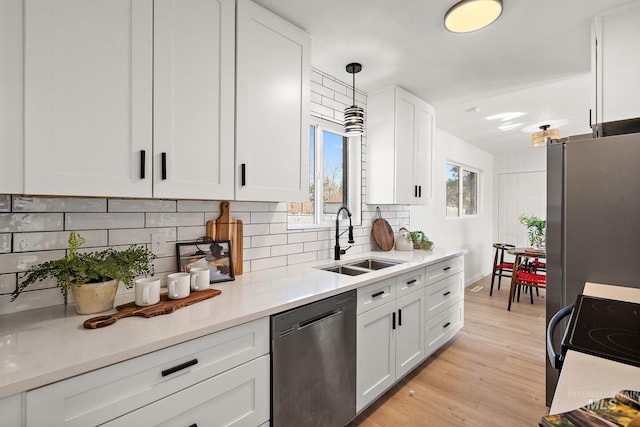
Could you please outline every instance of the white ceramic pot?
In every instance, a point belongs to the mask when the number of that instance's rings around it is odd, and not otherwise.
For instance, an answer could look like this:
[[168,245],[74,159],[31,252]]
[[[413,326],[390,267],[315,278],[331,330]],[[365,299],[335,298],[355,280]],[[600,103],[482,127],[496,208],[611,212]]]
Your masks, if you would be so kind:
[[112,281],[97,283],[91,283],[80,285],[71,284],[71,289],[76,308],[77,314],[95,314],[113,309],[118,286],[120,280],[112,280]]

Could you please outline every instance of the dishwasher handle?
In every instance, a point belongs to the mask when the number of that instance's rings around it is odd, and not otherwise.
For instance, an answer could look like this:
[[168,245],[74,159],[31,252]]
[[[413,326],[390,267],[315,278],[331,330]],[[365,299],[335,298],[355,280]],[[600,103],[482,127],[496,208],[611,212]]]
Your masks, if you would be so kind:
[[300,322],[298,329],[303,329],[323,321],[328,319],[342,314],[344,312],[341,310],[334,310],[327,312]]
[[553,368],[560,370],[564,360],[564,355],[561,353],[557,354],[554,347],[553,340],[554,331],[561,320],[565,317],[571,314],[574,307],[573,304],[565,307],[553,315],[549,322],[546,332],[546,343],[548,358]]

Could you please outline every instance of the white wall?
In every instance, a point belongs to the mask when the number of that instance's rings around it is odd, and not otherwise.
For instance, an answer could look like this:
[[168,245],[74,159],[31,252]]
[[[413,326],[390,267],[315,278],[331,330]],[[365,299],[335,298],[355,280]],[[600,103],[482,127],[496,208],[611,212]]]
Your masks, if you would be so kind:
[[[411,230],[422,230],[434,242],[435,246],[467,249],[468,253],[465,256],[465,279],[467,286],[491,272],[494,215],[494,159],[493,155],[447,133],[438,129],[436,131],[433,175],[434,185],[434,202],[432,206],[411,206]],[[445,170],[448,160],[479,171],[479,198],[478,215],[465,218],[445,218],[446,183]]]

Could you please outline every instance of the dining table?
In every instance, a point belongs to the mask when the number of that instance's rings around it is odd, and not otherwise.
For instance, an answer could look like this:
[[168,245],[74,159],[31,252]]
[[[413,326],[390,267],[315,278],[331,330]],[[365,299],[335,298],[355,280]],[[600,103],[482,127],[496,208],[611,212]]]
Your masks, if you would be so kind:
[[515,247],[507,250],[507,253],[515,256],[515,258],[511,278],[511,282],[509,296],[508,309],[509,311],[515,295],[517,274],[524,262],[526,264],[531,257],[537,259],[542,258],[546,258],[546,252],[545,248],[523,247]]

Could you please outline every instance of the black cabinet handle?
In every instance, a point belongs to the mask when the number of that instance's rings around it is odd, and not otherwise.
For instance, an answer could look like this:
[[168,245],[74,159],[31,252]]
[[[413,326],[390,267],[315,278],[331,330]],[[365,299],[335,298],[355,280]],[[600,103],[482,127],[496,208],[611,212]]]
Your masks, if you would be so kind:
[[418,188],[418,197],[420,198],[422,197],[421,192],[421,185],[419,185]]
[[146,150],[141,150],[140,155],[140,179],[145,179],[145,175],[146,155]]
[[198,427],[196,423],[194,423],[189,426],[190,427]]
[[408,285],[411,285],[416,283],[417,281],[417,279],[413,279],[405,283]]
[[400,309],[398,309],[398,326],[401,326],[402,324],[402,310]]
[[418,186],[416,185],[414,185],[414,197],[418,197]]
[[452,323],[448,322],[444,325],[443,324],[443,328],[447,328],[449,325],[450,327],[450,324]]
[[246,185],[246,165],[247,164],[243,163],[241,165],[241,185],[244,186]]
[[394,311],[392,314],[392,329],[395,330],[396,328],[396,314]]
[[187,368],[197,364],[198,360],[197,359],[193,359],[188,361],[170,368],[166,369],[161,372],[163,377],[170,375],[179,371]]
[[449,291],[445,292],[443,295],[443,296],[447,296],[452,293]]
[[161,178],[162,180],[166,180],[167,178],[167,163],[166,152],[162,152],[161,155]]
[[447,266],[449,267],[445,267],[443,270],[443,271],[447,271],[451,269],[451,266]]
[[371,295],[372,298],[375,298],[384,294],[386,292],[382,291],[379,291]]

